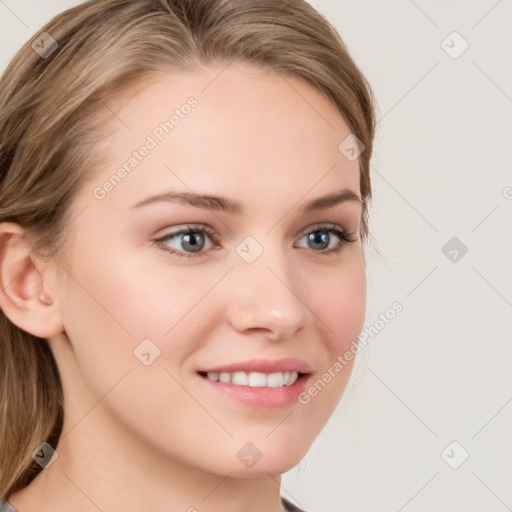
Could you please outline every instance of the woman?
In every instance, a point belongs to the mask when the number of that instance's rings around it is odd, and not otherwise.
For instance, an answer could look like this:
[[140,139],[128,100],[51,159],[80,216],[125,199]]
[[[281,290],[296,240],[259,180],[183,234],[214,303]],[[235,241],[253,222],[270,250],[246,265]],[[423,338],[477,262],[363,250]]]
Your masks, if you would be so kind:
[[4,510],[27,512],[152,510],[277,512],[301,510],[280,496],[280,475],[298,464],[329,419],[345,389],[354,359],[338,361],[353,345],[364,323],[366,291],[364,245],[368,240],[369,168],[374,130],[372,91],[332,26],[306,2],[265,0],[92,0],[58,15],[16,54],[0,81],[0,383],[0,494]]

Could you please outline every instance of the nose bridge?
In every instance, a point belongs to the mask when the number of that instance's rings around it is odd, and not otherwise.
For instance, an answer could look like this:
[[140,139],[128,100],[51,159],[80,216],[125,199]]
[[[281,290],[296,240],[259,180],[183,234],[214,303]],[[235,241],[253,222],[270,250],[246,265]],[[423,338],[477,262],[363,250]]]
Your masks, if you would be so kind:
[[292,268],[292,261],[283,253],[283,249],[278,243],[271,246],[268,242],[265,247],[248,236],[236,249],[237,254],[234,260],[235,266],[232,273],[233,290],[232,301],[229,310],[229,319],[234,328],[240,331],[251,329],[260,329],[267,330],[269,335],[276,339],[286,338],[293,335],[306,321],[308,310],[301,298],[298,290],[299,284]]

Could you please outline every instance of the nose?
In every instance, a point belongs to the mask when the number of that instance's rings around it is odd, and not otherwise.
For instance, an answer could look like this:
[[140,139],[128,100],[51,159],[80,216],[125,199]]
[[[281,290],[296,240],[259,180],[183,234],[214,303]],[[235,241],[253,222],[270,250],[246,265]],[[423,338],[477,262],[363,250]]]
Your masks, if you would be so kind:
[[297,274],[291,267],[291,263],[283,261],[283,258],[266,258],[264,254],[251,264],[239,260],[236,264],[234,271],[230,273],[231,283],[233,292],[230,297],[231,302],[228,307],[228,318],[233,328],[241,333],[257,332],[269,339],[276,341],[283,340],[291,337],[299,330],[304,327],[311,317],[311,313],[306,303],[308,298],[302,296],[300,284]]

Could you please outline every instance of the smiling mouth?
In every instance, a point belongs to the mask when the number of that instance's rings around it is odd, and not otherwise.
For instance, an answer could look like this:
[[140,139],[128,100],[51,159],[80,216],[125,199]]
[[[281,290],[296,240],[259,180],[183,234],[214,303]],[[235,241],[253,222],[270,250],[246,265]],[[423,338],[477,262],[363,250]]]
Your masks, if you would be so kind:
[[291,386],[299,380],[306,378],[310,374],[293,371],[267,373],[250,371],[250,372],[241,371],[227,372],[209,372],[199,371],[198,374],[202,377],[211,381],[221,383],[254,388],[279,388]]

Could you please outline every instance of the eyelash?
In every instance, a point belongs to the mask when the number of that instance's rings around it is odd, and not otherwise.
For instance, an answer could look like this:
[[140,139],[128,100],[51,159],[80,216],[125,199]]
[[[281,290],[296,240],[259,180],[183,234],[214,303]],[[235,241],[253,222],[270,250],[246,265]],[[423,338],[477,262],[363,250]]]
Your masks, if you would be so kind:
[[[164,244],[164,241],[171,239],[183,234],[200,233],[205,233],[217,244],[215,233],[208,226],[202,225],[187,225],[186,227],[175,232],[172,232],[153,240],[153,242],[163,247],[165,251],[183,258],[193,258],[202,256],[208,251],[201,251],[194,253],[190,253],[182,251],[178,251]],[[358,240],[353,234],[346,231],[334,224],[326,224],[316,226],[301,234],[300,239],[309,234],[320,231],[331,233],[337,236],[340,242],[336,247],[329,249],[316,251],[312,249],[312,251],[329,257],[339,254],[345,246]]]

